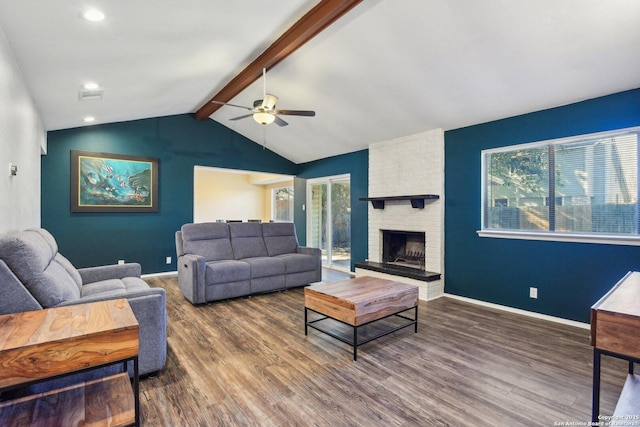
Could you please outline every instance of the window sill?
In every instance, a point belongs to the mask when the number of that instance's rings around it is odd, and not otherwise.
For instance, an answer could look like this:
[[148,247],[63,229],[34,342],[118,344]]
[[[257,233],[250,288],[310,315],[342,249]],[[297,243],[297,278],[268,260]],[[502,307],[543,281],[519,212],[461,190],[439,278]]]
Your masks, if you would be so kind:
[[539,232],[507,231],[489,230],[477,230],[478,237],[501,238],[510,239],[533,240],[582,243],[609,244],[620,245],[640,246],[640,236],[597,235],[578,234]]

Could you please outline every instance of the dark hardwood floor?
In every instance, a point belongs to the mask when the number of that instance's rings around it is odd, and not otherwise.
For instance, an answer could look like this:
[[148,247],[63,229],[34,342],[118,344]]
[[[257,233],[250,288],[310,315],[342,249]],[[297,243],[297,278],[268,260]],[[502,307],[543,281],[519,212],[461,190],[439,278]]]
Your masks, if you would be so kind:
[[[587,330],[491,309],[445,297],[420,304],[418,334],[408,328],[362,346],[358,351],[358,362],[352,361],[351,347],[312,329],[304,336],[303,289],[298,289],[195,306],[184,299],[178,288],[176,275],[146,279],[151,284],[167,290],[168,328],[168,359],[164,371],[141,381],[141,407],[143,424],[147,426],[494,426],[553,426],[555,422],[589,422],[591,410],[592,351]],[[603,356],[601,414],[611,414],[625,378],[626,363]],[[331,273],[324,280],[342,280],[344,275]]]

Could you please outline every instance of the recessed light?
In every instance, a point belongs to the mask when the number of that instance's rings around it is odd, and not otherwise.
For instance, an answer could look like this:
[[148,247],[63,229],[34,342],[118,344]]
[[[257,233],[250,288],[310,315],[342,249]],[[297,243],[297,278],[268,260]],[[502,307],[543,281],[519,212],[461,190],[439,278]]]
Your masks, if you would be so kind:
[[105,17],[104,13],[96,9],[90,9],[82,12],[82,17],[87,20],[93,22],[99,22],[105,19]]
[[91,116],[88,116],[84,117],[83,121],[87,123],[90,123],[95,121],[95,117]]
[[89,90],[95,90],[99,88],[99,86],[97,83],[93,82],[88,82],[83,85],[83,87],[84,89]]

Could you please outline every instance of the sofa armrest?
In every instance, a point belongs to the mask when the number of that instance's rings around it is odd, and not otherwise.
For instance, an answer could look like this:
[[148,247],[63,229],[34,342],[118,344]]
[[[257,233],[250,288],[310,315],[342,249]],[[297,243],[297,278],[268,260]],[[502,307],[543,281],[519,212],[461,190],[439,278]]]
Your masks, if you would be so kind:
[[139,338],[144,356],[139,358],[139,367],[140,375],[143,375],[162,370],[166,362],[167,344],[167,335],[166,330],[168,321],[168,317],[166,311],[166,295],[163,289],[151,288],[155,290],[160,290],[163,292],[155,292],[133,298],[129,298],[130,305],[139,323]]
[[130,300],[143,297],[150,295],[159,295],[166,300],[166,291],[162,288],[157,288],[150,288],[131,291],[122,290],[118,292],[110,292],[106,294],[98,294],[86,296],[77,299],[66,301],[56,305],[55,307],[69,306],[73,305],[89,303],[124,298]]
[[178,270],[178,280],[180,288],[185,298],[193,304],[206,303],[205,288],[205,281],[206,259],[201,256],[193,254],[186,254],[179,257],[177,262]]
[[316,273],[314,281],[318,282],[322,280],[322,256],[320,248],[310,247],[306,247],[298,246],[296,252],[302,254],[309,255],[313,256],[316,260],[316,266],[315,273]]
[[2,289],[2,298],[0,298],[0,315],[42,309],[42,307],[39,303],[25,287],[4,262],[0,259],[0,282]]
[[78,268],[83,284],[91,283],[104,280],[117,279],[121,279],[127,277],[141,277],[141,266],[137,263],[126,263],[124,264],[118,264],[85,268]]
[[297,249],[297,253],[316,256],[321,259],[321,251],[319,248],[311,247],[306,247],[298,246]]

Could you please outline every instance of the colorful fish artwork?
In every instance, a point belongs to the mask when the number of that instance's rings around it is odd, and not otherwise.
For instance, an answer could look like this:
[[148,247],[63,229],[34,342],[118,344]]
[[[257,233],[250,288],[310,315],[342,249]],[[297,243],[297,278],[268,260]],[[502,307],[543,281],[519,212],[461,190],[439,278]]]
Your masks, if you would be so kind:
[[132,160],[115,159],[85,156],[79,156],[79,206],[149,206],[152,199],[151,189],[152,163]]

